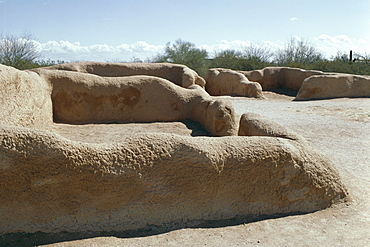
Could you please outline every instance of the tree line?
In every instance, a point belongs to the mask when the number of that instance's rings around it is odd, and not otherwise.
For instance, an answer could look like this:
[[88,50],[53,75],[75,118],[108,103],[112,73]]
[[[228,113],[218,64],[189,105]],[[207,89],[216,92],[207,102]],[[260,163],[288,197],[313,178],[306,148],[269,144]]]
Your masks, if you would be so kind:
[[[299,38],[291,38],[284,47],[274,52],[267,48],[254,45],[246,47],[243,51],[231,50],[225,50],[218,52],[210,59],[206,50],[198,48],[193,43],[179,39],[173,44],[168,43],[164,52],[149,60],[151,62],[167,62],[184,64],[196,71],[203,76],[209,68],[225,68],[244,71],[255,70],[271,66],[279,66],[300,68],[308,70],[318,70],[328,72],[350,73],[351,74],[370,75],[370,63],[365,60],[370,60],[370,54],[353,54],[353,60],[350,59],[349,54],[341,52],[337,52],[336,56],[328,59],[312,44],[307,40],[303,40]],[[357,59],[359,62],[352,62]]]
[[[370,58],[370,54],[360,54],[354,53],[353,56],[339,51],[337,55],[328,59],[317,49],[315,45],[306,40],[298,38],[290,38],[283,48],[273,52],[267,48],[254,45],[249,46],[242,50],[225,50],[217,52],[211,56],[205,49],[197,48],[193,43],[179,39],[172,44],[168,42],[163,52],[145,61],[154,63],[163,62],[183,64],[194,70],[203,77],[209,68],[226,68],[236,70],[246,71],[260,69],[270,66],[282,66],[300,68],[310,70],[319,70],[327,72],[335,72],[366,75],[370,75],[370,63],[367,62]],[[18,37],[10,35],[0,37],[0,63],[20,69],[27,69],[48,66],[63,63],[65,61],[37,60],[42,55],[38,52],[31,35],[25,35]],[[134,58],[131,62],[142,62],[140,59]]]

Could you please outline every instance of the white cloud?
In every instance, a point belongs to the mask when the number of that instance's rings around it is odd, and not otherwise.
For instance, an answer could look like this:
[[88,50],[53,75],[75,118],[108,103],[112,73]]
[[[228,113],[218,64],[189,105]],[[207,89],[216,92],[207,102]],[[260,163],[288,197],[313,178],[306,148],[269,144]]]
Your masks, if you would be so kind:
[[238,40],[234,41],[220,40],[218,43],[210,45],[206,44],[200,46],[198,47],[204,49],[210,54],[208,55],[212,56],[216,53],[225,50],[234,50],[241,51],[246,50],[244,49],[252,44],[251,41],[244,41]]
[[[144,41],[140,41],[130,44],[122,44],[114,46],[106,44],[83,45],[79,42],[59,41],[49,41],[42,43],[35,41],[42,55],[41,59],[62,60],[67,62],[78,61],[130,61],[135,57],[144,61],[164,51],[165,45],[151,45]],[[323,34],[311,40],[312,44],[316,45],[317,49],[322,52],[328,58],[335,55],[338,51],[347,53],[351,50],[357,53],[370,53],[370,41],[367,40],[351,38],[345,35],[329,36],[331,35]],[[252,45],[269,49],[273,52],[284,47],[286,42],[282,41],[262,41],[261,43],[255,44],[250,41],[235,40],[235,41],[221,40],[214,44],[204,44],[197,47],[207,50],[211,58],[217,52],[230,49],[241,51]]]
[[323,34],[316,38],[315,37],[315,42],[317,46],[318,49],[325,53],[326,56],[328,57],[336,55],[338,51],[347,53],[351,50],[356,53],[370,53],[370,42],[362,39],[351,38],[346,35],[340,35],[332,36],[325,34]]
[[275,42],[269,41],[263,41],[261,46],[265,48],[267,48],[271,50],[272,51],[276,51],[276,50],[284,48],[284,43],[280,41]]
[[298,18],[294,17],[293,17],[288,20],[292,21],[298,21]]
[[[165,45],[151,45],[144,41],[140,41],[130,44],[121,44],[116,46],[112,46],[105,44],[97,44],[86,46],[82,45],[80,42],[58,41],[49,41],[42,43],[35,41],[38,46],[38,48],[42,55],[42,59],[60,60],[67,61],[83,61],[87,60],[92,61],[131,61],[133,57],[138,58],[142,60],[146,60],[164,51]],[[250,41],[244,41],[238,40],[234,41],[220,40],[216,44],[208,45],[200,45],[199,48],[206,49],[211,56],[216,52],[229,49],[237,50],[241,51],[252,44]],[[271,41],[271,44],[265,42],[262,46],[269,46],[273,44]]]
[[60,60],[69,61],[83,61],[87,60],[94,61],[130,61],[134,57],[144,60],[162,51],[165,45],[151,45],[143,41],[139,41],[132,44],[121,44],[116,46],[112,46],[107,44],[97,44],[85,46],[79,42],[59,41],[48,41],[44,43],[37,42],[38,48],[42,55],[42,59]]

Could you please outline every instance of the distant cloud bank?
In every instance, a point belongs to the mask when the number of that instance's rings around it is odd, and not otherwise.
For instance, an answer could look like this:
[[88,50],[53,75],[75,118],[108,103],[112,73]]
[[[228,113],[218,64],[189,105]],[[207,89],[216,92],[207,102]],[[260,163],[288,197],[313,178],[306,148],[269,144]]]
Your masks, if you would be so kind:
[[116,46],[112,46],[105,44],[97,44],[86,46],[78,42],[72,43],[68,41],[49,41],[45,43],[36,42],[43,59],[71,61],[115,61],[119,62],[124,61],[129,61],[135,58],[145,59],[163,51],[165,45],[151,45],[144,41],[139,41],[132,44],[121,44]]
[[[147,60],[164,51],[165,45],[151,45],[144,41],[138,41],[132,44],[121,44],[116,46],[112,46],[107,44],[83,45],[79,42],[59,41],[48,41],[44,43],[35,41],[42,55],[41,59],[62,60],[67,62],[80,61],[101,61],[124,62],[129,62],[135,59]],[[370,41],[352,38],[345,35],[329,36],[331,35],[323,34],[310,41],[328,58],[335,55],[338,51],[347,53],[351,50],[357,53],[370,53]],[[286,41],[264,41],[256,45],[250,41],[235,41],[221,40],[214,44],[207,44],[199,45],[198,48],[206,49],[211,57],[217,52],[224,50],[230,49],[242,51],[247,47],[253,45],[270,49],[272,52],[284,47]]]
[[335,55],[338,51],[343,52],[349,53],[350,50],[353,50],[353,52],[362,54],[365,53],[370,54],[370,41],[361,39],[351,38],[346,35],[342,35],[332,36],[324,34],[323,34],[318,37],[314,39],[314,43],[317,44],[317,48],[325,53],[325,54],[330,55]]

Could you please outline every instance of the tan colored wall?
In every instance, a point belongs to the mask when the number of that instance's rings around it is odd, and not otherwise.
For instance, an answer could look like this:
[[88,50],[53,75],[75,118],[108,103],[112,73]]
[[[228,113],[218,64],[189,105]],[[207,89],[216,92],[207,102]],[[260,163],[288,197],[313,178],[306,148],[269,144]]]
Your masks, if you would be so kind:
[[151,76],[105,77],[90,74],[68,71],[42,69],[37,72],[53,86],[52,99],[54,120],[57,122],[77,124],[94,123],[116,123],[139,122],[170,121],[177,121],[187,119],[192,119],[200,122],[213,136],[236,135],[237,129],[237,124],[234,111],[231,105],[220,100],[214,101],[200,86],[194,85],[188,89],[178,86],[162,78]]
[[313,75],[319,75],[324,73],[320,71],[309,70],[305,70],[297,68],[279,67],[267,67],[261,70],[247,71],[237,71],[243,74],[251,81],[255,81],[261,84],[263,90],[267,90],[274,89],[282,87],[298,91],[302,85],[304,80],[305,79]]
[[250,97],[263,98],[262,89],[259,83],[250,81],[241,73],[232,70],[216,68],[217,69],[210,69],[208,70],[205,78],[207,83],[205,88],[208,93],[215,96],[228,95],[234,95]]
[[80,62],[76,63],[70,63],[57,65],[44,68],[42,69],[75,71],[77,72],[93,74],[106,77],[117,77],[137,75],[144,75],[157,76],[173,82],[177,85],[187,88],[192,85],[196,84],[204,88],[205,86],[205,81],[194,71],[184,65],[165,63],[115,63],[93,62]]
[[0,126],[0,156],[0,189],[0,234],[19,232],[55,232],[114,231],[135,230],[154,225],[159,227],[174,226],[180,227],[188,225],[197,220],[218,220],[249,216],[282,214],[313,211],[325,208],[344,199],[347,193],[330,161],[302,143],[283,138],[267,137],[200,137],[196,138],[169,134],[152,134],[132,135],[118,143],[104,144],[90,144],[71,141],[53,133],[30,129]]
[[54,232],[113,231],[136,230],[155,225],[159,227],[172,226],[182,227],[194,222],[252,216],[311,212],[329,207],[346,199],[348,194],[331,162],[302,141],[284,137],[257,136],[191,137],[169,134],[132,134],[116,143],[93,144],[71,141],[49,131],[38,130],[51,123],[52,111],[52,98],[55,118],[68,122],[125,120],[140,121],[153,116],[167,119],[181,116],[191,118],[200,122],[214,135],[232,135],[236,128],[233,108],[226,102],[212,99],[200,86],[193,85],[188,90],[161,78],[152,76],[106,77],[71,71],[39,69],[40,76],[32,72],[19,71],[5,66],[0,66],[1,73],[2,119],[0,126],[0,234],[22,232]]
[[307,78],[304,82],[295,99],[296,100],[313,99],[326,98],[349,97],[370,97],[370,76],[361,76],[345,74],[326,74],[324,75],[317,75]]
[[278,76],[281,68],[277,67],[268,67],[261,70],[245,71],[239,71],[237,72],[241,73],[248,78],[248,80],[257,82],[261,85],[263,90],[267,90],[280,87],[280,83],[278,80]]
[[43,128],[49,125],[52,121],[51,86],[46,81],[39,77],[36,73],[27,71],[22,71],[0,64],[0,124],[20,126],[36,128]]
[[314,75],[320,75],[324,74],[323,72],[319,71],[310,70],[306,70],[295,68],[281,68],[279,75],[279,79],[277,80],[281,81],[283,87],[291,89],[297,91],[300,89],[305,79]]
[[[239,88],[233,85],[237,84],[242,85],[238,82],[243,80],[236,76],[236,72],[243,75],[251,82],[257,82],[261,85],[263,90],[268,90],[280,88],[287,88],[295,91],[299,91],[295,100],[310,99],[346,97],[370,97],[369,82],[370,80],[368,76],[362,76],[337,73],[330,73],[312,70],[305,70],[297,68],[279,67],[267,67],[261,70],[245,71],[235,71],[224,69],[210,69],[206,79],[210,82],[205,89],[213,95],[225,95],[230,94],[230,91],[238,92]],[[222,72],[218,74],[214,71],[224,71],[223,74],[235,74],[234,76],[221,76]],[[242,96],[250,96],[239,93],[235,93]],[[220,77],[215,80],[216,74]]]
[[296,133],[268,119],[258,114],[248,112],[250,113],[245,113],[240,117],[238,136],[262,136],[277,137],[304,142],[305,142],[304,138]]
[[348,74],[332,73],[310,70],[305,70],[296,68],[278,67],[268,67],[261,70],[247,71],[238,71],[245,75],[249,80],[259,82],[264,90],[267,90],[282,87],[291,89],[299,92],[294,100],[315,99],[335,98],[342,97],[370,97],[370,76],[361,76]]

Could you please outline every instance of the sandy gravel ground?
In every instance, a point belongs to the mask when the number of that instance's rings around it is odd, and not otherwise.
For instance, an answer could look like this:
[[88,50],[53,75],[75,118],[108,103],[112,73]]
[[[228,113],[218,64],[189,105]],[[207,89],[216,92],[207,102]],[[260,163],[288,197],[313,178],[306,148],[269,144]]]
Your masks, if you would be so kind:
[[[305,137],[310,144],[332,159],[351,195],[352,202],[310,214],[263,220],[250,223],[218,227],[181,229],[149,236],[128,238],[114,236],[96,237],[85,237],[74,236],[73,241],[67,241],[55,238],[48,246],[191,246],[370,246],[370,98],[317,100],[313,101],[292,101],[294,97],[266,92],[267,100],[260,100],[248,98],[222,96],[232,102],[238,114],[246,112],[254,112],[265,116],[274,121],[295,131]],[[152,131],[176,133],[186,135],[202,135],[206,133],[190,123],[179,122],[170,124],[166,123],[115,125],[87,125],[79,126],[55,125],[54,131],[72,139],[86,141],[97,142],[109,140],[116,141],[133,131]]]

